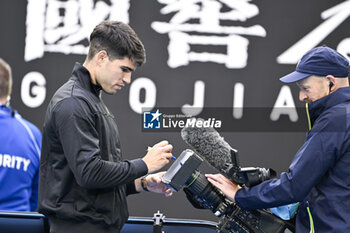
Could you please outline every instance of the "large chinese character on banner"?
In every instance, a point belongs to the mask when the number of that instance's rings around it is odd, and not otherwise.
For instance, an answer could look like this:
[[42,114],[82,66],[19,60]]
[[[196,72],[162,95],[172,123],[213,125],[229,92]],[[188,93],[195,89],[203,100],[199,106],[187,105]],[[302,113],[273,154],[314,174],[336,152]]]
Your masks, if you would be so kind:
[[[232,69],[243,68],[247,65],[249,40],[244,36],[253,36],[266,37],[266,30],[260,25],[255,25],[247,27],[239,26],[229,26],[221,24],[223,21],[240,22],[244,22],[260,13],[257,6],[251,3],[250,0],[158,0],[159,3],[166,4],[161,10],[161,14],[174,14],[169,22],[152,22],[152,28],[157,32],[163,34],[168,33],[170,41],[169,40],[168,51],[169,55],[168,62],[169,67],[174,68],[187,65],[191,62],[195,61],[200,62],[213,62],[221,64],[225,64],[226,67]],[[219,46],[226,46],[226,53],[198,52],[190,50],[192,45]]]
[[113,20],[117,20],[129,23],[129,17],[128,12],[130,4],[129,0],[111,0],[107,1],[95,0],[28,0],[26,26],[25,55],[25,61],[29,61],[43,57],[44,52],[55,52],[67,54],[86,54],[88,49],[87,44],[88,37],[95,26],[102,21],[108,19]]

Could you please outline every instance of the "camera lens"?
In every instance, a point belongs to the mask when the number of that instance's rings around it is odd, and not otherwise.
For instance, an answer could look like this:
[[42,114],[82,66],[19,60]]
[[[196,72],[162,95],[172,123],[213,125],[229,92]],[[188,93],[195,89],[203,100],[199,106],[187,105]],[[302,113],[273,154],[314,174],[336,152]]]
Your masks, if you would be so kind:
[[208,181],[206,177],[197,170],[196,170],[186,182],[185,184],[188,190],[193,194],[193,198],[203,206],[204,208],[209,209],[217,216],[220,216],[228,212],[228,208],[230,204],[229,202],[220,191],[219,191]]

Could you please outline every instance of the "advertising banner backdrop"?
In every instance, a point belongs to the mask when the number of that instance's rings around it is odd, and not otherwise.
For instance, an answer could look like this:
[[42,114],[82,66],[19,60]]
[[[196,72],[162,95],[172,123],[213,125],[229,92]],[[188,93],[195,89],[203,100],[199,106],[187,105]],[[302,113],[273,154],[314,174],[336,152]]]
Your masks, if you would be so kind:
[[[104,101],[114,115],[119,127],[124,159],[132,159],[144,156],[147,147],[165,138],[174,145],[174,156],[189,147],[182,141],[179,130],[182,118],[193,117],[210,118],[207,124],[212,124],[239,153],[242,166],[272,167],[279,172],[286,171],[295,153],[303,142],[307,128],[303,105],[298,99],[298,89],[296,85],[285,85],[279,81],[280,77],[294,70],[299,59],[308,50],[324,44],[335,49],[350,59],[350,0],[321,1],[317,0],[302,1],[272,0],[256,1],[250,0],[57,0],[1,0],[0,5],[0,56],[12,66],[14,79],[11,105],[23,116],[42,129],[46,107],[54,92],[69,78],[75,62],[83,63],[88,47],[88,37],[95,25],[106,19],[122,21],[131,25],[146,46],[147,63],[135,71],[130,86],[112,96],[103,94]],[[182,191],[167,198],[148,193],[129,197],[130,214],[136,216],[152,216],[158,209],[168,217],[216,220],[215,216],[207,210],[196,210],[187,201]],[[202,171],[217,172],[208,165],[203,164]]]

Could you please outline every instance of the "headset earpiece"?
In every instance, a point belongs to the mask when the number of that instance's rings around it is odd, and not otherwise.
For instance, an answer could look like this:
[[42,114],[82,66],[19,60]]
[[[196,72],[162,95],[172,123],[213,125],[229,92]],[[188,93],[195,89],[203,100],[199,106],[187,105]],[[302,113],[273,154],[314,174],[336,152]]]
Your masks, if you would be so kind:
[[333,82],[330,81],[329,85],[329,89],[330,89],[334,86]]

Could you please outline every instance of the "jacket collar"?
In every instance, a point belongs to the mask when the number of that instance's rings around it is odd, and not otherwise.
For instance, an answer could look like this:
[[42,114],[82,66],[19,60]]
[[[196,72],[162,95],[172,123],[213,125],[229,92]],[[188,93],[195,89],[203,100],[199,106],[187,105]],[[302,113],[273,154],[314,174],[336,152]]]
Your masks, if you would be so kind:
[[78,81],[82,86],[83,88],[88,90],[93,93],[98,97],[100,96],[100,92],[102,89],[103,88],[99,85],[96,85],[92,83],[92,78],[91,80],[90,72],[83,66],[79,63],[75,63],[72,73],[72,79],[78,80]]
[[7,106],[6,104],[0,104],[0,114],[4,114],[8,115],[7,114],[12,116],[13,118],[16,115],[17,111],[13,110],[11,106]]
[[324,97],[313,102],[308,104],[308,106],[310,117],[311,124],[312,126],[315,121],[323,112],[332,107],[347,101],[350,101],[350,87],[343,87],[332,93]]

